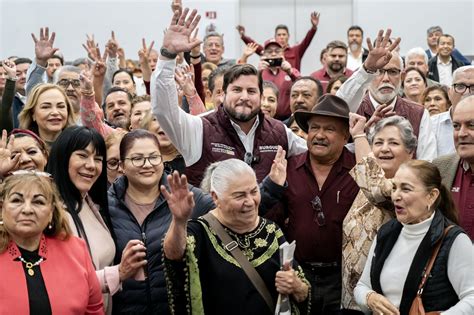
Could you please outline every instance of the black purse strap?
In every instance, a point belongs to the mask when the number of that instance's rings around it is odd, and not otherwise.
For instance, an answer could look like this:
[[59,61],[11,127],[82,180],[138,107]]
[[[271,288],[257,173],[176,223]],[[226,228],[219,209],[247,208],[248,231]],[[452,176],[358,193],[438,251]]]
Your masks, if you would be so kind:
[[272,298],[268,289],[263,280],[256,270],[251,264],[247,258],[239,248],[237,242],[233,240],[225,230],[220,222],[216,218],[215,216],[210,213],[207,214],[202,217],[209,223],[211,228],[215,231],[217,235],[221,240],[226,250],[229,251],[234,258],[240,265],[245,273],[259,293],[261,295],[272,312],[276,309]]

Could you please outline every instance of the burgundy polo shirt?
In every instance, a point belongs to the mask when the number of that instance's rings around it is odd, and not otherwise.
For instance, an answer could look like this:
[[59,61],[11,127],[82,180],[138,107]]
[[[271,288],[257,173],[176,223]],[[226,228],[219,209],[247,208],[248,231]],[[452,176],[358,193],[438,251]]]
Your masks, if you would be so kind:
[[463,166],[463,161],[461,158],[451,190],[454,201],[459,211],[459,221],[460,225],[466,232],[473,241],[474,239],[474,175],[469,166],[465,169]]
[[[292,157],[288,160],[287,175],[288,186],[285,192],[284,200],[286,204],[289,218],[287,237],[288,241],[296,240],[296,248],[295,257],[300,263],[317,262],[341,262],[342,250],[342,227],[343,221],[360,189],[348,172],[355,166],[355,155],[345,148],[340,157],[333,166],[323,186],[319,188],[311,167],[308,152]],[[315,214],[311,202],[316,196],[320,197],[325,220],[325,226],[320,226],[315,220]]]
[[284,120],[291,116],[290,104],[290,95],[292,83],[297,79],[300,75],[299,71],[294,68],[292,68],[291,74],[289,74],[279,68],[278,68],[275,75],[271,70],[267,69],[262,70],[262,76],[263,80],[272,82],[278,87],[279,91],[278,103],[276,113],[274,118],[281,120]]
[[[319,80],[321,83],[323,87],[323,94],[325,94],[328,83],[331,79],[331,78],[324,67],[312,73],[311,74],[312,77]],[[349,77],[352,75],[353,71],[350,70],[346,68],[343,74],[344,76]]]

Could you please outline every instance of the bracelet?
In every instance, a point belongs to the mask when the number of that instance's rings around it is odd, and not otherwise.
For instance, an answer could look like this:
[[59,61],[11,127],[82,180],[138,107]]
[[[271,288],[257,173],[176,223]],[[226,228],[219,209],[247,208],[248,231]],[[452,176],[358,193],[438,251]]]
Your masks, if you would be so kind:
[[378,70],[370,70],[364,65],[366,64],[362,64],[363,69],[369,74],[377,74],[378,72]]
[[365,137],[366,139],[367,136],[364,132],[363,134],[359,134],[354,136],[352,136],[353,141],[354,140],[358,138],[362,138]]
[[197,59],[201,58],[201,55],[195,56],[194,56],[190,54],[191,55],[189,55],[191,59]]
[[94,90],[91,90],[81,89],[81,94],[85,96],[94,96],[95,92],[94,94]]
[[175,59],[177,57],[177,53],[174,53],[169,51],[164,47],[163,46],[160,50],[160,54],[165,57],[169,59]]
[[376,291],[369,291],[371,292],[367,293],[366,298],[366,303],[367,307],[368,307],[370,308],[368,304],[368,299],[369,301],[370,296],[377,293]]

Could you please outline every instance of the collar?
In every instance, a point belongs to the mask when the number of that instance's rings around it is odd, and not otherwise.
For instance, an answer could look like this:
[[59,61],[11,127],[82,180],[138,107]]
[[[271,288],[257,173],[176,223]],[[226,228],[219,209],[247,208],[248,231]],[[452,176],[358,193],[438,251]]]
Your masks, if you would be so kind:
[[[372,104],[375,110],[379,105],[381,105],[380,103],[376,101],[373,97],[369,91],[369,97]],[[393,105],[394,106],[394,110],[395,110],[395,106],[398,96],[396,96],[389,105]]]
[[449,110],[439,114],[439,121],[442,122],[452,122],[451,115],[452,106]]
[[[17,245],[11,239],[7,247],[7,251],[10,256],[11,256],[12,260],[14,260],[21,256],[20,250],[19,249]],[[48,250],[47,245],[47,238],[43,233],[40,240],[40,242],[38,251],[38,255],[42,257],[46,260],[47,258],[47,254]]]
[[[229,118],[229,120],[232,126],[237,132],[241,132],[241,133],[245,134],[242,130],[239,125]],[[248,133],[247,134],[247,135],[253,132],[258,126],[260,121],[259,118],[259,114],[258,116],[257,114],[256,119],[252,127]]]
[[466,160],[462,159],[460,161],[460,165],[463,169],[465,173],[466,172],[470,171],[470,165]]
[[438,55],[437,60],[437,65],[451,65],[452,61],[452,59],[450,55],[449,60],[447,63],[443,63],[439,57]]
[[[354,167],[354,154],[349,151],[345,146],[340,156],[337,161],[333,164],[333,168],[334,167],[338,173],[344,168],[350,170]],[[296,169],[305,166],[309,169],[312,170],[309,150],[293,158],[296,159],[295,167]]]

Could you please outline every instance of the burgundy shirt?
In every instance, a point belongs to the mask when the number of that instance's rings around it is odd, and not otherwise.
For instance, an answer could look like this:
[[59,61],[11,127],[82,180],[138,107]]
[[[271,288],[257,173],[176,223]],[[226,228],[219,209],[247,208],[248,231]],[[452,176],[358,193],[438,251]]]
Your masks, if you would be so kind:
[[[355,166],[355,156],[345,148],[340,157],[333,166],[323,186],[319,187],[312,171],[308,152],[292,157],[288,160],[287,175],[288,186],[285,192],[284,200],[286,204],[289,218],[287,237],[289,241],[296,240],[296,248],[295,257],[300,263],[315,262],[341,262],[342,250],[342,227],[343,221],[360,189],[348,172]],[[315,220],[315,213],[310,202],[317,196],[320,198],[325,219],[325,226],[319,226]]]
[[[284,55],[285,59],[295,68],[300,72],[301,64],[301,60],[305,52],[309,46],[317,30],[313,27],[311,27],[302,42],[296,45],[289,47],[285,48]],[[245,44],[252,43],[256,43],[253,39],[245,35],[241,37]],[[257,54],[262,55],[263,51],[263,46],[258,45],[256,52]]]
[[[323,94],[326,93],[326,90],[329,80],[331,80],[331,78],[324,67],[310,74],[313,78],[318,79],[321,83],[323,87]],[[353,71],[350,70],[346,68],[343,74],[344,76],[349,77],[352,75]]]
[[288,74],[280,68],[278,68],[275,76],[271,70],[267,69],[262,70],[262,76],[263,80],[272,82],[278,87],[279,91],[278,103],[275,118],[280,120],[284,120],[288,118],[291,114],[290,105],[290,95],[292,83],[300,76],[300,72],[294,68],[291,69],[291,75]]
[[474,239],[474,175],[471,171],[470,167],[465,170],[463,166],[463,161],[461,158],[451,190],[452,195],[455,203],[458,208],[459,212],[459,221],[460,225],[466,232],[473,241]]

